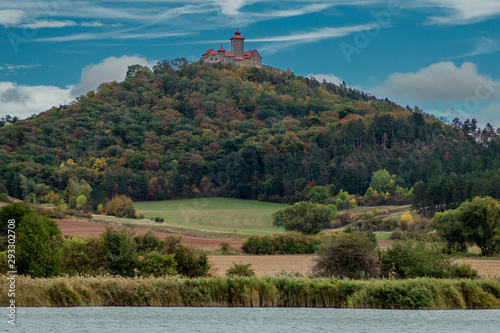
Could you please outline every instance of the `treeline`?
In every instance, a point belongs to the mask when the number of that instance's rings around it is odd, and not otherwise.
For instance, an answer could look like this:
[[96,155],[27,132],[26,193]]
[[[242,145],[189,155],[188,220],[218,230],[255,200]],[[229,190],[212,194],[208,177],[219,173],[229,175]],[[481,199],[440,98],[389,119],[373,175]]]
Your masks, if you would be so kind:
[[[428,212],[441,212],[450,209],[454,209],[467,200],[470,200],[477,196],[482,197],[491,197],[496,199],[500,199],[500,168],[493,168],[481,171],[471,171],[464,174],[450,173],[439,173],[425,181],[421,181],[415,184],[412,193],[412,208],[425,215]],[[433,164],[438,171],[442,169],[442,164],[438,162]],[[478,168],[479,167],[482,157],[478,156],[477,161]]]
[[[408,191],[419,181],[430,184],[454,175],[460,179],[476,172],[484,183],[487,172],[497,174],[500,167],[500,135],[490,126],[480,129],[475,121],[455,121],[448,126],[416,108],[402,107],[349,88],[298,76],[272,68],[240,68],[179,60],[159,62],[153,69],[131,65],[124,81],[102,84],[96,92],[90,92],[71,105],[55,108],[26,120],[13,122],[0,128],[0,192],[31,201],[64,203],[72,208],[82,204],[84,195],[88,205],[94,209],[116,195],[126,195],[136,200],[157,200],[199,197],[230,197],[280,202],[296,202],[306,199],[308,190],[316,186],[330,186],[333,196],[342,190],[355,195],[363,195],[369,187],[373,171],[386,169],[394,177],[394,185]],[[472,186],[473,190],[458,187],[467,185],[457,181],[450,188],[457,187],[456,203],[477,193],[480,182]],[[439,202],[422,204],[440,210],[447,202]],[[89,185],[91,192],[81,194]]]
[[[141,278],[131,279],[116,277],[63,277],[48,279],[17,276],[16,287],[22,291],[16,298],[16,306],[55,306],[59,307],[74,306],[201,306],[252,307],[305,307],[403,309],[494,309],[500,307],[500,282],[496,280],[453,280],[425,278],[405,280],[356,280],[285,278],[244,278],[240,277],[199,279],[163,278]],[[0,304],[7,307],[9,300],[6,293],[1,293]],[[0,281],[0,287],[8,290],[8,281],[4,277]]]

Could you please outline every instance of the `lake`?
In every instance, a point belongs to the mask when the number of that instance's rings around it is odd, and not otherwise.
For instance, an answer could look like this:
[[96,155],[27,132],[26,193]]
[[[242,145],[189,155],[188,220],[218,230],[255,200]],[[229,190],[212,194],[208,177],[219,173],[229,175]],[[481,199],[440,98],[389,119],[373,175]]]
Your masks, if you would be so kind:
[[469,333],[480,332],[484,333],[500,331],[500,310],[394,310],[348,309],[288,308],[243,308],[149,307],[75,307],[71,308],[17,308],[16,327],[8,325],[6,316],[2,316],[4,321],[0,327],[6,327],[6,332],[69,332],[73,333],[88,332],[110,332],[131,333],[144,332],[148,333],[159,332],[184,332],[188,333],[199,332],[256,332],[260,333],[275,332],[293,333],[298,332],[341,332],[345,333],[358,332],[465,332]]

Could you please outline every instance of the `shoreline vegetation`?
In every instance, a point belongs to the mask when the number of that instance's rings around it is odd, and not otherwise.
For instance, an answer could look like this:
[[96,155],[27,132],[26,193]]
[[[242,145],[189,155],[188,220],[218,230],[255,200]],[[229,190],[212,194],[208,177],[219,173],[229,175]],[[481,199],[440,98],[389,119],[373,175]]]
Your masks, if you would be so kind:
[[[18,276],[16,282],[19,292],[16,296],[16,306],[27,307],[117,306],[204,307],[318,307],[341,308],[406,309],[500,309],[500,279],[445,279],[423,278],[400,280],[362,280],[284,277],[257,277],[197,278],[192,279],[176,277],[163,278],[147,277],[126,278],[114,276],[34,278],[27,276]],[[0,306],[7,306],[9,301],[5,292],[0,297]],[[8,289],[8,282],[6,278],[0,278],[0,287],[4,290]]]

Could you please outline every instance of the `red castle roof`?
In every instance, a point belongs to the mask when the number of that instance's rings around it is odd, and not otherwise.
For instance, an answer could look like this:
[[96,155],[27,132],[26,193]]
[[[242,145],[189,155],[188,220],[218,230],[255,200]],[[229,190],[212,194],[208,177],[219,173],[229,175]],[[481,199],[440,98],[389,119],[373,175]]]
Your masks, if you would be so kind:
[[203,55],[202,58],[208,57],[210,55],[218,55],[218,52],[213,49],[211,49],[207,50]]
[[246,59],[250,59],[255,52],[259,53],[256,51],[258,50],[252,50],[248,51],[244,51],[244,56],[242,56]]
[[231,40],[234,39],[245,39],[242,35],[241,37],[241,32],[238,30],[236,30],[235,34],[231,39]]
[[[202,58],[205,58],[211,55],[219,55],[219,52],[218,52],[213,49],[208,49],[202,56]],[[234,55],[230,52],[232,51],[225,51],[223,47],[221,45],[221,47],[219,50],[219,51],[222,50],[224,51],[224,56],[227,57],[234,57]]]

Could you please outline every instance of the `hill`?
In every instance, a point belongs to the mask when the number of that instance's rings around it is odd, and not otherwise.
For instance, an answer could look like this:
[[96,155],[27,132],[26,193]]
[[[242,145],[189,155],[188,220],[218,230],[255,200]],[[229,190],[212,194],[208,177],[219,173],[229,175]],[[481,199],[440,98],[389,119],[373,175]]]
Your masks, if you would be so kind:
[[104,83],[97,90],[79,98],[73,105],[57,107],[30,118],[0,127],[0,192],[32,201],[65,202],[74,208],[78,196],[83,195],[94,208],[116,194],[127,194],[137,201],[205,197],[229,197],[278,202],[292,202],[304,199],[315,185],[328,185],[329,194],[336,194],[340,189],[362,196],[369,187],[373,172],[384,168],[394,175],[392,192],[397,188],[406,193],[414,186],[415,207],[437,209],[452,207],[475,195],[500,196],[500,138],[490,125],[481,131],[474,120],[462,123],[457,118],[449,126],[416,108],[404,107],[350,88],[301,77],[273,68],[242,68],[179,60],[159,62],[152,70],[137,65],[130,67],[123,82]]

